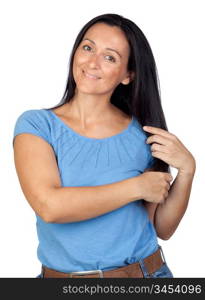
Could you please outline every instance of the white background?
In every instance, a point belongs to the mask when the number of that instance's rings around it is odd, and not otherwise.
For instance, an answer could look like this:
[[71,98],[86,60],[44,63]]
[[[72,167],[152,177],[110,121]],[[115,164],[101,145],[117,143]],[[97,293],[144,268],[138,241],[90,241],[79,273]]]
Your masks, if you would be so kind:
[[[205,53],[204,30],[205,26],[203,5],[205,1],[180,1],[176,0],[168,1],[161,0],[123,1],[105,0],[101,1],[57,0],[25,1],[21,0],[15,1],[7,0],[0,2],[0,28],[1,32],[0,63],[1,107],[0,130],[0,169],[1,175],[0,226],[0,277],[36,277],[40,272],[41,265],[37,258],[36,252],[38,244],[36,230],[35,215],[22,193],[14,166],[12,142],[14,125],[18,116],[25,110],[54,106],[59,102],[63,94],[68,71],[68,63],[71,49],[75,39],[82,26],[95,16],[105,13],[117,13],[131,19],[142,29],[150,44],[154,54],[158,69],[161,87],[162,103],[168,126],[169,131],[177,136],[195,157],[197,164],[197,168],[194,179],[188,208],[179,226],[173,236],[167,241],[158,240],[163,248],[167,262],[175,277],[205,277],[205,262],[204,258],[205,248],[204,238],[205,222],[204,211],[205,207],[204,184],[205,169],[204,154],[204,106],[205,96],[204,87]],[[172,176],[176,176],[177,170],[172,168]]]

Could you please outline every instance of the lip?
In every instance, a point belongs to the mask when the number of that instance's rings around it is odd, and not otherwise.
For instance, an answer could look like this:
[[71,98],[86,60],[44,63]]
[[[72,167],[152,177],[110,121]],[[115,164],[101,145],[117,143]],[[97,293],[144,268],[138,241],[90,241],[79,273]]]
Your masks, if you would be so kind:
[[97,80],[97,79],[101,79],[101,78],[94,74],[89,73],[83,70],[83,74],[86,75],[84,76],[90,79]]

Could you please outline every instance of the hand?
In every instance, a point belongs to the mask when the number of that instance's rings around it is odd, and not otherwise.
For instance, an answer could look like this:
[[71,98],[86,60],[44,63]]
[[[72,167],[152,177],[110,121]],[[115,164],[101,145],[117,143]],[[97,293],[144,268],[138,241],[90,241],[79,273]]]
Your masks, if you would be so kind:
[[177,168],[180,173],[194,173],[196,165],[195,160],[193,156],[178,138],[173,134],[163,129],[155,127],[149,126],[144,126],[143,129],[148,132],[153,133],[153,135],[149,136],[146,141],[147,145],[152,143],[151,147],[152,155],[153,156],[162,160],[173,167]]
[[173,179],[171,174],[170,173],[162,172],[148,172],[146,171],[142,174],[137,176],[136,178],[138,182],[138,186],[140,190],[142,198],[146,201],[150,202],[159,203],[163,203],[167,197],[168,196],[168,192],[170,188],[170,183]]

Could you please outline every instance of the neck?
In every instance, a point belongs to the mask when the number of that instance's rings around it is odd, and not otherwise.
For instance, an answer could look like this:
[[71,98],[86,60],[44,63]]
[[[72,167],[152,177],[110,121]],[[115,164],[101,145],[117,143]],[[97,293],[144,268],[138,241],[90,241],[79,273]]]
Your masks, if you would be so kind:
[[83,129],[87,125],[101,121],[108,117],[112,114],[114,110],[114,106],[110,103],[110,95],[93,95],[85,94],[78,92],[76,92],[74,96],[70,102],[69,108],[69,112],[72,114],[73,118],[79,122]]

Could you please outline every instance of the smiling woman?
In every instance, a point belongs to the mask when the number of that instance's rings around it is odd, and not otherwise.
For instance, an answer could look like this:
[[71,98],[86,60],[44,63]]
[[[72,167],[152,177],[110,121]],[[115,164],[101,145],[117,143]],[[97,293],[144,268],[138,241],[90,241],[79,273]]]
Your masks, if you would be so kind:
[[[90,20],[79,33],[74,44],[71,55],[69,73],[65,91],[61,101],[56,107],[24,111],[18,118],[15,127],[13,140],[15,164],[20,183],[25,196],[36,215],[39,244],[38,249],[38,257],[42,265],[42,271],[38,278],[57,277],[172,277],[157,238],[168,240],[176,229],[187,207],[195,166],[194,158],[175,135],[168,132],[158,90],[156,65],[149,43],[137,25],[130,20],[115,14],[105,14]],[[169,165],[178,169],[179,173],[171,187],[172,178]],[[143,128],[144,124],[150,127]]]
[[[125,35],[120,28],[116,26],[112,26],[102,23],[97,23],[88,29],[84,37],[76,50],[73,63],[73,74],[75,82],[77,86],[78,93],[89,95],[92,94],[95,98],[99,107],[98,111],[103,110],[99,108],[108,103],[111,96],[116,87],[121,83],[124,84],[128,84],[131,80],[131,72],[127,71],[127,67],[129,56],[129,45]],[[85,113],[89,116],[94,116],[94,110],[89,109],[92,111]],[[85,99],[81,102],[85,104]]]

